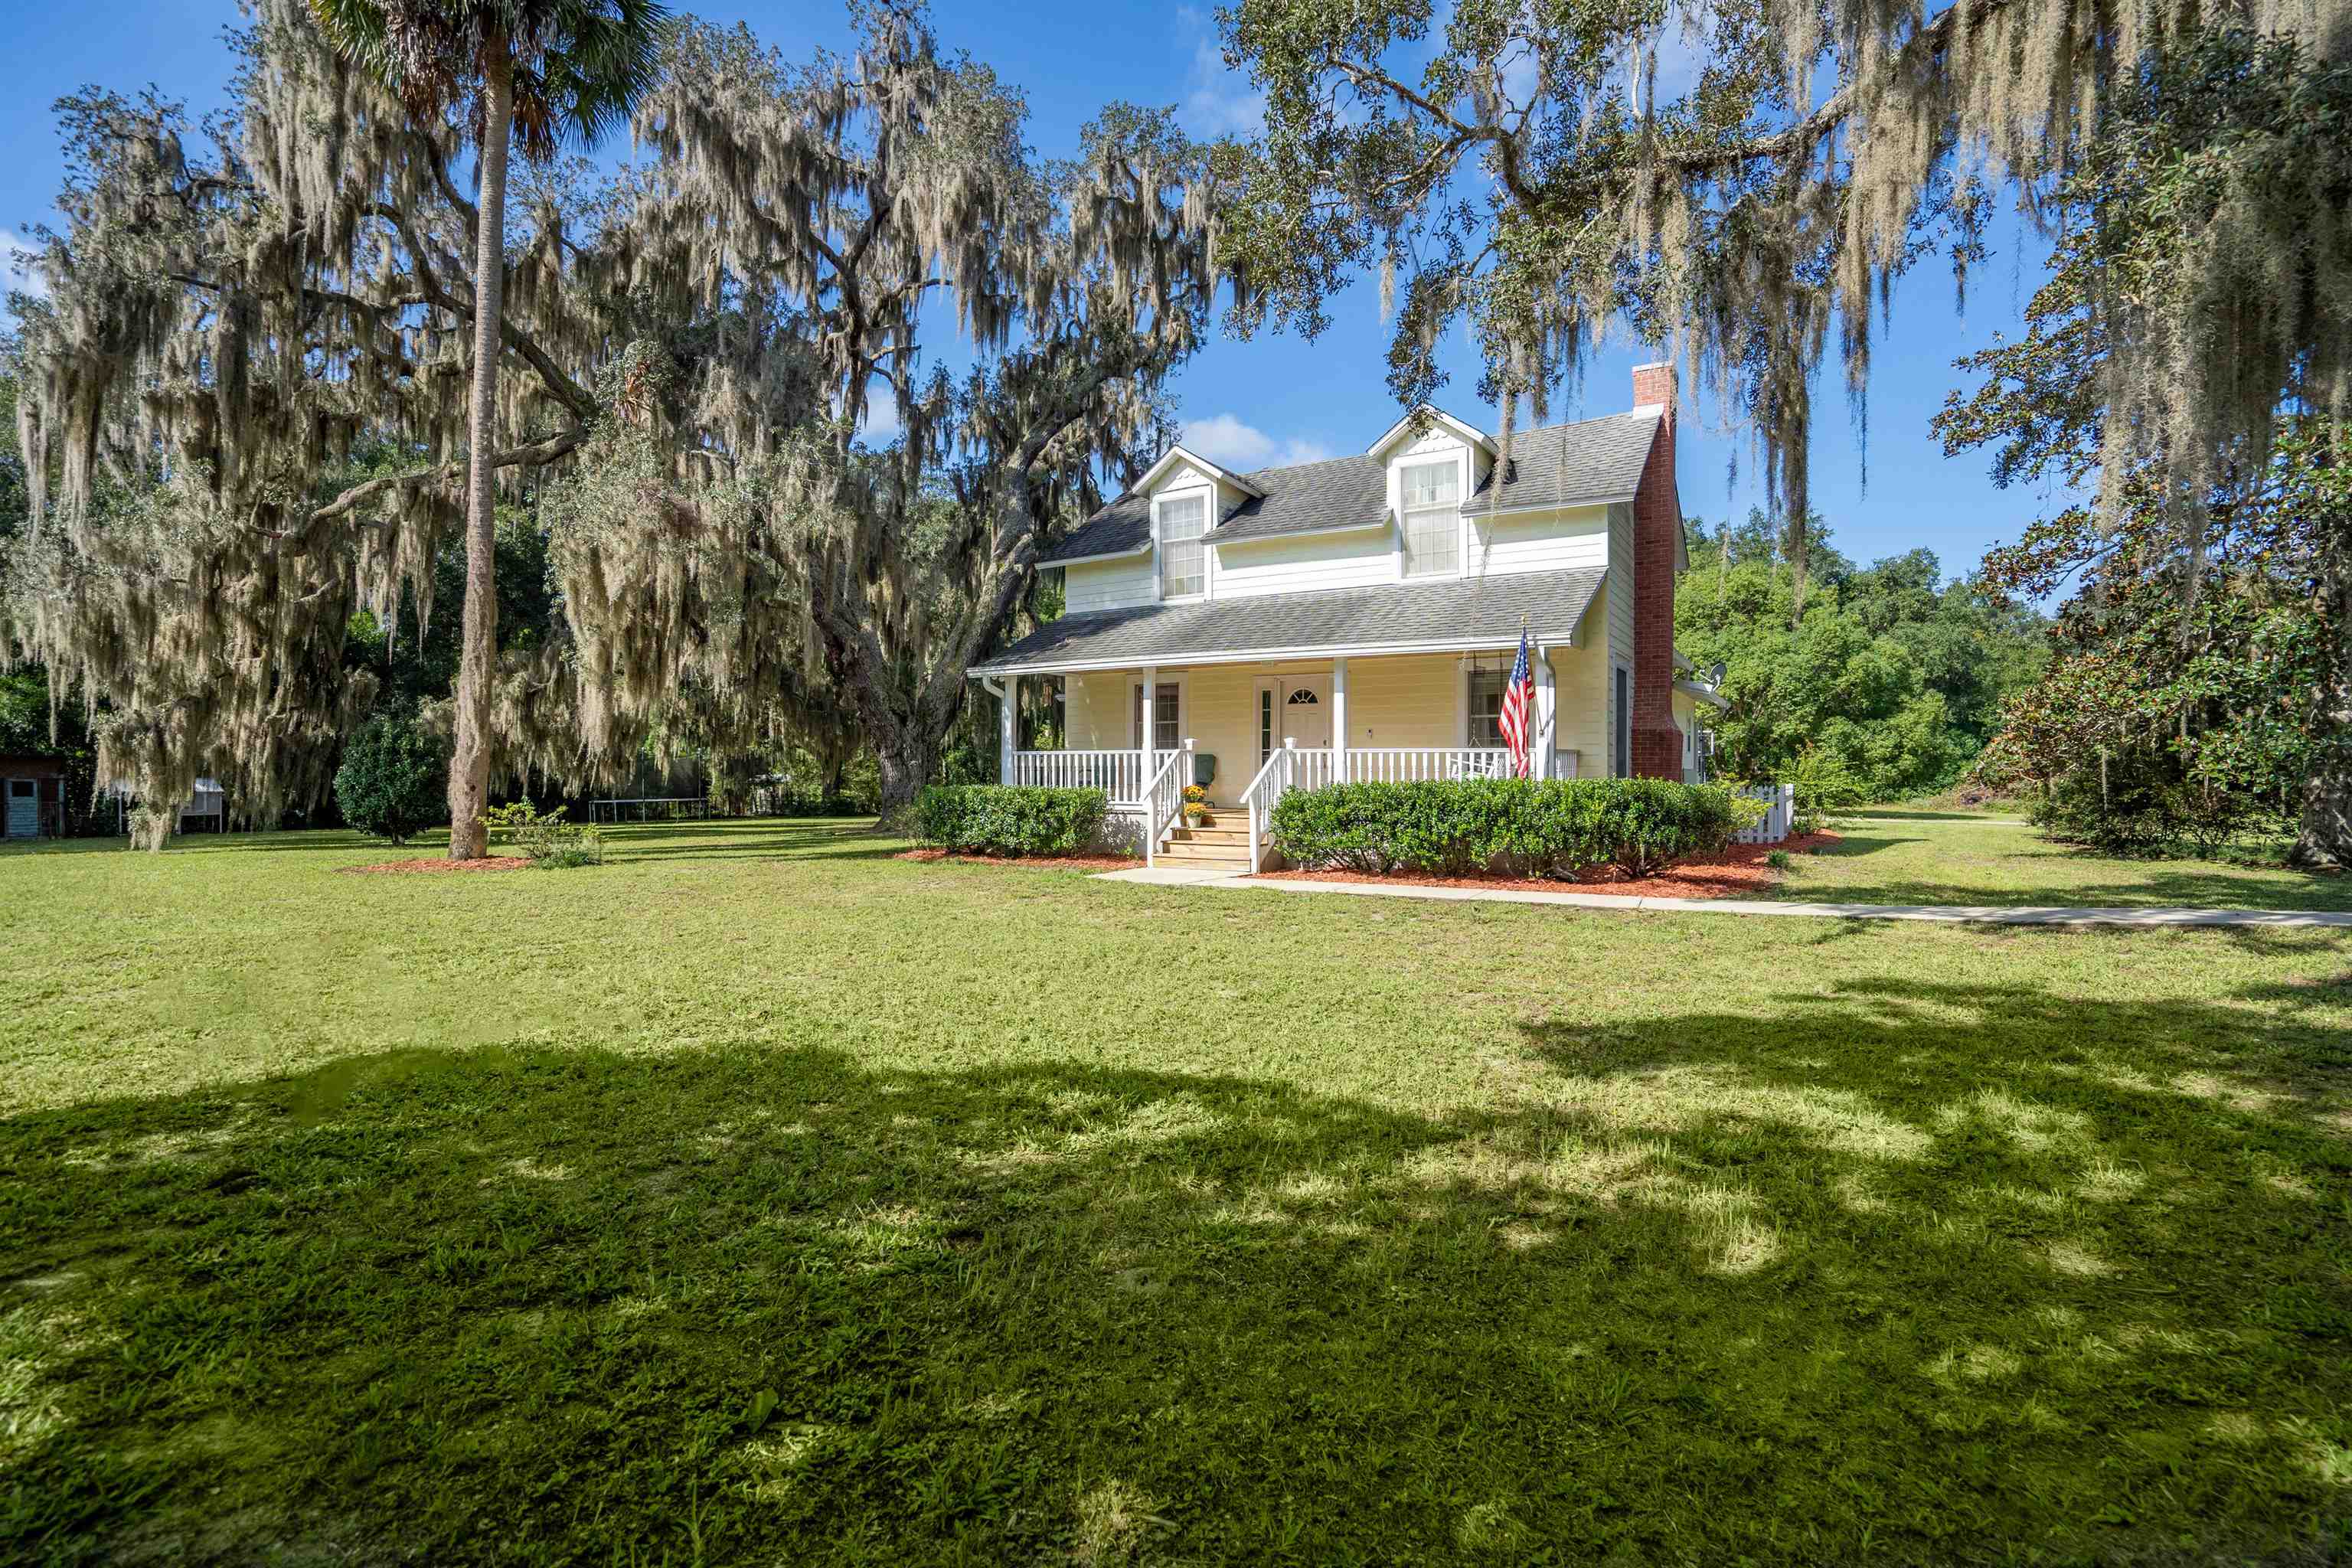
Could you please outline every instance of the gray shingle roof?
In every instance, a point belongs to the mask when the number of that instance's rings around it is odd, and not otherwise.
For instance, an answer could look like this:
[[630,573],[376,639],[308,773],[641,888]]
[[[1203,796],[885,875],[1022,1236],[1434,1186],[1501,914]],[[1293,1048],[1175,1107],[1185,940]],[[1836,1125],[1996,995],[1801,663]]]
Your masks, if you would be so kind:
[[975,675],[1083,667],[1119,668],[1148,663],[1184,663],[1209,655],[1271,654],[1385,646],[1496,647],[1516,641],[1523,620],[1538,640],[1560,640],[1571,636],[1606,577],[1602,569],[1582,569],[1161,605],[1066,616],[1024,637],[1007,651],[971,668]]
[[[1659,418],[1654,413],[1625,413],[1514,434],[1511,465],[1497,491],[1494,473],[1481,485],[1465,510],[1573,504],[1632,493],[1638,483]],[[1266,493],[1227,510],[1210,537],[1220,543],[1381,523],[1386,510],[1385,466],[1370,457],[1346,457],[1310,464],[1259,470],[1242,476]],[[1131,552],[1148,542],[1150,535],[1150,497],[1129,493],[1100,510],[1043,560],[1047,566],[1086,557]]]
[[1216,543],[1380,523],[1386,518],[1386,465],[1367,457],[1349,457],[1294,467],[1264,470],[1246,477],[1266,493],[1231,510],[1210,537]]
[[1507,473],[1500,464],[1477,489],[1466,510],[1566,504],[1632,494],[1639,483],[1661,417],[1655,413],[1622,413],[1594,419],[1515,433]]

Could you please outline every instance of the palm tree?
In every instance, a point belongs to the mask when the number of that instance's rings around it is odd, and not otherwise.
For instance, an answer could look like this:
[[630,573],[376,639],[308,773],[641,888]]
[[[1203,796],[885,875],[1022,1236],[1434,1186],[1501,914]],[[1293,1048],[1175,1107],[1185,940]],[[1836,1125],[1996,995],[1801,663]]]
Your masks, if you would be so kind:
[[667,15],[659,0],[310,0],[316,20],[344,58],[384,83],[418,120],[438,119],[456,108],[467,110],[478,163],[473,366],[468,424],[467,569],[448,796],[452,859],[476,858],[485,854],[490,691],[496,659],[493,480],[496,396],[501,346],[506,179],[510,143],[536,161],[550,159],[565,139],[590,145],[622,119],[654,79]]

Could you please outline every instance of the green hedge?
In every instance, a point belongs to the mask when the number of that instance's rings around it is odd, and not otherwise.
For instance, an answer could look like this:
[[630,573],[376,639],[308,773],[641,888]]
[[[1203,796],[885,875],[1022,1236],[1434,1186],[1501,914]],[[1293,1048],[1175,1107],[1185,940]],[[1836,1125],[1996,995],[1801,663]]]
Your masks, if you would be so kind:
[[1286,793],[1272,813],[1274,843],[1292,862],[1312,868],[1342,868],[1382,874],[1400,869],[1458,876],[1483,873],[1567,878],[1589,868],[1612,865],[1638,878],[1685,858],[1722,851],[1744,821],[1743,813],[1727,788],[1644,779],[1502,780],[1345,784]]
[[933,785],[922,791],[914,805],[918,837],[926,845],[1002,855],[1064,855],[1080,853],[1095,847],[1100,840],[1108,802],[1102,789],[972,785]]

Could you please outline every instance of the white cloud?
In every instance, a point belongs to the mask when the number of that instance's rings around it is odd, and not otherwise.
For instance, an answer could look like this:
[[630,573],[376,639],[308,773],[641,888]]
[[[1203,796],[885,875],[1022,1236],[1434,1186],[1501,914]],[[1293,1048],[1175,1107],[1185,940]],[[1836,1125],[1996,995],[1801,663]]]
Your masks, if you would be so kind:
[[1328,459],[1335,454],[1326,445],[1303,438],[1276,439],[1230,414],[1220,414],[1187,422],[1181,436],[1181,444],[1195,454],[1238,471],[1297,465]]
[[1177,24],[1192,43],[1187,92],[1179,114],[1185,129],[1196,136],[1210,138],[1229,135],[1255,136],[1264,125],[1265,95],[1252,87],[1244,72],[1227,68],[1223,58],[1221,42],[1213,16],[1200,9],[1187,5],[1176,8]]
[[14,289],[37,297],[46,297],[48,286],[44,276],[34,263],[33,243],[13,231],[0,230],[0,295]]

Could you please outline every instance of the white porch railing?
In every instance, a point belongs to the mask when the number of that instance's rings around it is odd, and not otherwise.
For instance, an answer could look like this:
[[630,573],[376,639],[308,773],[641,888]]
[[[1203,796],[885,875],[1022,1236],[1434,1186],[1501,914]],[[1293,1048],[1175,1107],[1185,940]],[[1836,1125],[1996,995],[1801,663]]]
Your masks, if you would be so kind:
[[1288,788],[1297,760],[1304,754],[1287,742],[1284,746],[1273,749],[1265,763],[1240,797],[1248,826],[1248,865],[1252,874],[1262,868],[1264,849],[1270,843],[1273,805]]
[[1506,776],[1509,773],[1509,753],[1502,748],[1349,748],[1347,756],[1347,778],[1351,782],[1397,783]]
[[1147,867],[1156,864],[1156,850],[1161,840],[1172,829],[1182,810],[1184,787],[1190,781],[1193,742],[1188,738],[1180,750],[1168,752],[1145,789]]
[[1013,752],[1014,769],[1012,783],[1024,787],[1101,788],[1113,804],[1131,804],[1143,799],[1143,752],[1138,750],[1024,750]]
[[1784,841],[1791,831],[1793,816],[1793,784],[1751,786],[1735,792],[1740,795],[1767,802],[1768,813],[1762,823],[1735,835],[1736,841],[1746,844],[1773,844]]

